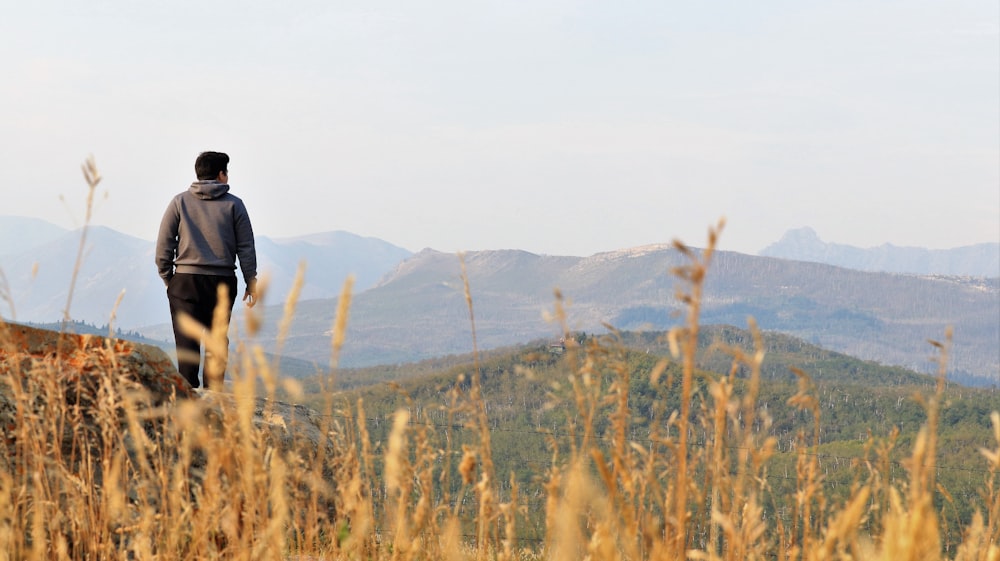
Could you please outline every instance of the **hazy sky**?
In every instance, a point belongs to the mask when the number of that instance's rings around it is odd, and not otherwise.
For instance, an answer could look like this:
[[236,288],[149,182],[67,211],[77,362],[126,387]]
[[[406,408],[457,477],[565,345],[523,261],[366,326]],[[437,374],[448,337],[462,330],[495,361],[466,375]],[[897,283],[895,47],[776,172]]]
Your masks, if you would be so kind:
[[679,239],[702,246],[708,226],[727,217],[721,248],[754,254],[792,228],[811,225],[825,241],[868,247],[884,244],[941,248],[1000,240],[1000,8],[995,0],[786,2],[543,1],[311,2],[307,1],[8,2],[0,18],[0,214],[34,216],[69,228],[82,223],[86,188],[78,165],[92,153],[104,175],[93,221],[144,239],[153,239],[166,202],[193,180],[193,158],[204,149],[230,153],[232,189],[247,203],[257,235],[281,237],[339,229],[380,238],[409,249],[467,250],[517,248],[539,253],[577,255]]

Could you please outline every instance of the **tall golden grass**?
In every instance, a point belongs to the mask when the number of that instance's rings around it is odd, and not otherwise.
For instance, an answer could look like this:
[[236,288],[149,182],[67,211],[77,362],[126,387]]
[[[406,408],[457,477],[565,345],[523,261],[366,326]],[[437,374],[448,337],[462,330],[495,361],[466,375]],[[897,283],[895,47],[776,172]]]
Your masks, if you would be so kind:
[[[825,491],[816,453],[821,411],[808,375],[799,371],[800,389],[791,402],[814,416],[814,434],[800,434],[791,516],[767,515],[769,461],[776,441],[756,428],[770,421],[757,401],[764,352],[759,331],[753,353],[731,348],[733,369],[710,379],[705,396],[692,393],[702,291],[722,223],[701,252],[676,244],[689,261],[673,272],[682,284],[677,296],[687,307],[686,325],[668,335],[674,360],[682,364],[681,409],[660,411],[647,440],[630,442],[628,388],[637,374],[596,338],[579,347],[569,334],[561,297],[557,294],[554,316],[566,334],[571,405],[575,410],[571,451],[561,455],[554,445],[552,468],[536,474],[544,489],[544,538],[540,543],[518,539],[527,506],[512,476],[504,494],[493,463],[490,422],[480,389],[479,370],[448,394],[448,419],[463,419],[477,437],[457,450],[450,430],[397,411],[385,445],[377,448],[368,431],[364,402],[344,403],[334,397],[335,379],[327,380],[318,443],[301,438],[280,439],[278,429],[261,427],[280,385],[293,394],[298,390],[260,350],[238,338],[227,393],[156,405],[150,396],[119,383],[113,346],[94,350],[107,366],[85,412],[55,362],[6,361],[0,384],[12,397],[3,428],[6,450],[0,461],[0,561],[64,559],[188,559],[580,560],[724,560],[919,559],[1000,561],[1000,414],[992,413],[995,448],[981,450],[985,469],[980,508],[955,549],[943,551],[939,516],[934,507],[937,422],[950,337],[937,346],[941,365],[936,393],[924,401],[928,420],[915,440],[904,481],[886,476],[894,435],[876,441],[846,499],[835,499]],[[331,363],[335,368],[348,323],[351,281],[345,283],[331,338]],[[259,308],[233,329],[254,335],[261,322]],[[293,315],[302,271],[286,302],[283,335]],[[666,358],[649,375],[650,384],[665,386]],[[0,320],[0,346],[9,358],[17,353]],[[205,346],[215,348],[225,339],[218,320]],[[472,291],[462,267],[473,335],[475,331]],[[597,420],[610,408],[610,431],[597,435]],[[748,384],[737,386],[734,375],[742,368],[750,372]]]

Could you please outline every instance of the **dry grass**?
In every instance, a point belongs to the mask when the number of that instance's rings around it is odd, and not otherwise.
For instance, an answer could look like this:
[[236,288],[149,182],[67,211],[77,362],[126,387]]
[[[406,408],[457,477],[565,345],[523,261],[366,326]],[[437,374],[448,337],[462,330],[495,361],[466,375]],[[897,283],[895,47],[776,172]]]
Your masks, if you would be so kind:
[[[701,253],[677,244],[689,263],[674,272],[683,283],[678,296],[689,307],[686,326],[669,334],[674,358],[683,364],[681,410],[661,412],[644,443],[630,442],[628,388],[635,373],[596,340],[578,348],[570,336],[566,357],[576,422],[568,428],[574,445],[562,456],[554,445],[552,468],[536,475],[545,487],[543,542],[519,542],[518,528],[527,508],[512,477],[503,494],[493,463],[490,424],[476,374],[449,392],[448,419],[464,419],[478,436],[458,450],[450,432],[399,410],[382,453],[377,454],[366,424],[364,403],[341,404],[328,397],[319,444],[283,442],[256,422],[255,399],[273,396],[282,379],[260,350],[239,344],[230,365],[231,399],[187,400],[156,407],[148,396],[119,385],[113,367],[101,373],[90,411],[81,411],[61,373],[46,361],[6,363],[0,382],[13,396],[3,437],[8,449],[0,460],[0,561],[63,559],[183,559],[588,560],[921,559],[1000,561],[1000,414],[993,413],[995,448],[981,450],[988,475],[982,486],[981,507],[957,549],[942,552],[940,518],[934,509],[937,420],[949,343],[938,344],[942,364],[937,393],[925,401],[928,420],[909,455],[906,480],[892,480],[886,475],[894,434],[876,441],[846,500],[834,500],[825,493],[816,453],[821,412],[808,376],[800,372],[800,390],[792,403],[813,415],[816,434],[799,436],[796,482],[790,517],[767,516],[769,462],[776,445],[765,429],[769,420],[756,401],[763,353],[759,333],[753,354],[732,348],[733,369],[710,380],[707,393],[697,397],[692,392],[701,291],[721,224]],[[348,322],[349,281],[337,310],[330,360],[335,366]],[[651,385],[667,386],[664,360],[650,374]],[[595,422],[610,409],[611,429],[598,438]],[[749,384],[738,394],[735,373],[742,368],[750,371]],[[253,335],[261,318],[251,313],[242,329]],[[295,313],[295,289],[286,303],[286,321]],[[561,299],[557,297],[554,316],[566,327]],[[0,322],[0,349],[13,350]],[[465,278],[471,325],[475,326],[470,286]],[[609,372],[613,383],[599,382]]]

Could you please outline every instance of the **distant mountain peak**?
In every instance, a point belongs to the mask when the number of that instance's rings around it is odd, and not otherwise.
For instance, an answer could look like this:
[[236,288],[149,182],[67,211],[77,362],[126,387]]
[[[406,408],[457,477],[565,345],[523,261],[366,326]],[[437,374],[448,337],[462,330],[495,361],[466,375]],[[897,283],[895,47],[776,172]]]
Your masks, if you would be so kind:
[[814,229],[807,226],[797,228],[789,229],[781,238],[782,241],[796,241],[800,242],[805,241],[814,241],[821,242],[822,240]]
[[988,277],[994,278],[1000,276],[1000,243],[986,243],[941,250],[912,247],[902,247],[887,243],[871,248],[863,248],[847,245],[824,242],[811,227],[802,227],[789,230],[778,241],[759,251],[761,256],[813,262],[866,271],[927,275],[946,275]]
[[812,261],[822,261],[815,258],[825,253],[828,246],[819,236],[815,230],[807,226],[787,230],[779,241],[768,246],[759,253],[763,256],[780,257]]
[[16,216],[0,215],[0,256],[16,254],[37,245],[41,245],[55,240],[66,234],[69,231],[44,220],[33,218]]

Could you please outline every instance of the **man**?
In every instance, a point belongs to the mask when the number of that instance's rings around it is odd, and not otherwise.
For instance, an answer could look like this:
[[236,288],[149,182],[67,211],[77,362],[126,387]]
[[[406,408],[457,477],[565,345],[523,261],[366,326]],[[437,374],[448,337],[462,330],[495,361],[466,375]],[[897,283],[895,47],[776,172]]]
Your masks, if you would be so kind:
[[[201,362],[201,341],[182,332],[179,319],[180,314],[187,314],[208,329],[212,324],[213,313],[217,305],[220,285],[225,286],[228,296],[226,322],[227,329],[237,290],[236,265],[237,258],[247,287],[243,299],[248,308],[256,305],[256,251],[251,223],[243,201],[229,192],[228,175],[229,155],[218,152],[203,152],[196,158],[195,167],[197,179],[189,188],[172,199],[162,218],[156,244],[155,260],[161,277],[166,285],[176,345],[179,371],[194,388],[199,387],[199,369]],[[225,371],[225,356],[219,357],[222,368],[217,374],[220,386]],[[205,386],[210,382],[206,375]]]

